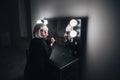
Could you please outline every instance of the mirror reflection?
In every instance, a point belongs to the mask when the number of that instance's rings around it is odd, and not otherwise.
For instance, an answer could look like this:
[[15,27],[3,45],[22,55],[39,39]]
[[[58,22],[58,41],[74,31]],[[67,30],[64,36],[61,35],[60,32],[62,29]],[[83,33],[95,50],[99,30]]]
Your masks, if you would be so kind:
[[[61,53],[59,54],[63,53],[63,55],[66,55],[67,54],[71,56],[78,57],[80,56],[80,47],[81,41],[80,43],[81,39],[80,41],[81,37],[81,32],[82,22],[82,18],[51,18],[53,19],[38,20],[37,23],[43,23],[48,26],[49,32],[48,39],[51,39],[49,38],[54,37],[55,39],[55,48],[53,52],[54,55],[55,56],[54,52],[55,53]],[[52,55],[51,57],[53,57]]]
[[42,23],[43,23],[48,27],[49,31],[49,33],[47,34],[49,34],[47,38],[48,38],[48,40],[52,38],[53,36],[55,39],[55,43],[54,47],[55,46],[51,56],[53,60],[53,57],[57,54],[61,54],[66,55],[67,53],[67,57],[69,55],[75,57],[80,57],[83,52],[83,50],[85,47],[85,40],[86,32],[87,22],[87,18],[85,17],[61,17],[59,18],[47,18],[43,20],[37,20],[37,24]]

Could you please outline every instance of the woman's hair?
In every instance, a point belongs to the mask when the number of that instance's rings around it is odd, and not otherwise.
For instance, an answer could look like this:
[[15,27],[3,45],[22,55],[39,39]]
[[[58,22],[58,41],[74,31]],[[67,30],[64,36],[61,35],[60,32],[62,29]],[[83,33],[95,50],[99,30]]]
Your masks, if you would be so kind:
[[33,30],[33,37],[38,37],[39,31],[41,27],[46,26],[44,24],[40,23],[41,24],[36,24]]

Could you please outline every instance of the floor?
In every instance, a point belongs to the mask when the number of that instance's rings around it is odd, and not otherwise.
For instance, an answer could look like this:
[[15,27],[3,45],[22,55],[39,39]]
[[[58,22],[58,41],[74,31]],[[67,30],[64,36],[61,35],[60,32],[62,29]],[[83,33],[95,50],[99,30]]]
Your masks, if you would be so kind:
[[15,49],[17,48],[12,48],[8,47],[10,48],[2,48],[0,51],[0,80],[23,80],[24,70],[25,65],[26,63],[26,59],[25,50]]

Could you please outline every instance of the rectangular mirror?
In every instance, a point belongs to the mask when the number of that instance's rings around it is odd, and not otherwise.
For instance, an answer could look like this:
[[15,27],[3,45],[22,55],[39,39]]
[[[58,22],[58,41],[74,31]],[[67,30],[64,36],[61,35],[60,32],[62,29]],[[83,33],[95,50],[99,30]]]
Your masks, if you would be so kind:
[[49,34],[48,38],[52,37],[53,36],[56,40],[55,46],[56,50],[55,54],[57,52],[61,52],[60,55],[63,51],[64,52],[63,56],[64,55],[68,54],[75,57],[80,57],[83,53],[83,52],[85,49],[86,36],[87,30],[86,32],[87,28],[87,19],[89,18],[85,17],[62,17],[58,18],[50,18],[45,20],[48,20],[48,24],[47,25],[49,29]]

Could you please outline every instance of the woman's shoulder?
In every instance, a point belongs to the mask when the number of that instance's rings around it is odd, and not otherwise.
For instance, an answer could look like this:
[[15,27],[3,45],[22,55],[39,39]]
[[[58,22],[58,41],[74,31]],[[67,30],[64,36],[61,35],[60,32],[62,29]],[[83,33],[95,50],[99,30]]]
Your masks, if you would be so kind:
[[43,40],[41,38],[33,38],[32,41],[34,41]]
[[43,44],[43,40],[40,38],[33,38],[31,41],[30,46],[34,46],[32,45],[37,46]]
[[31,43],[35,43],[40,41],[42,39],[37,38],[33,38],[31,41]]

